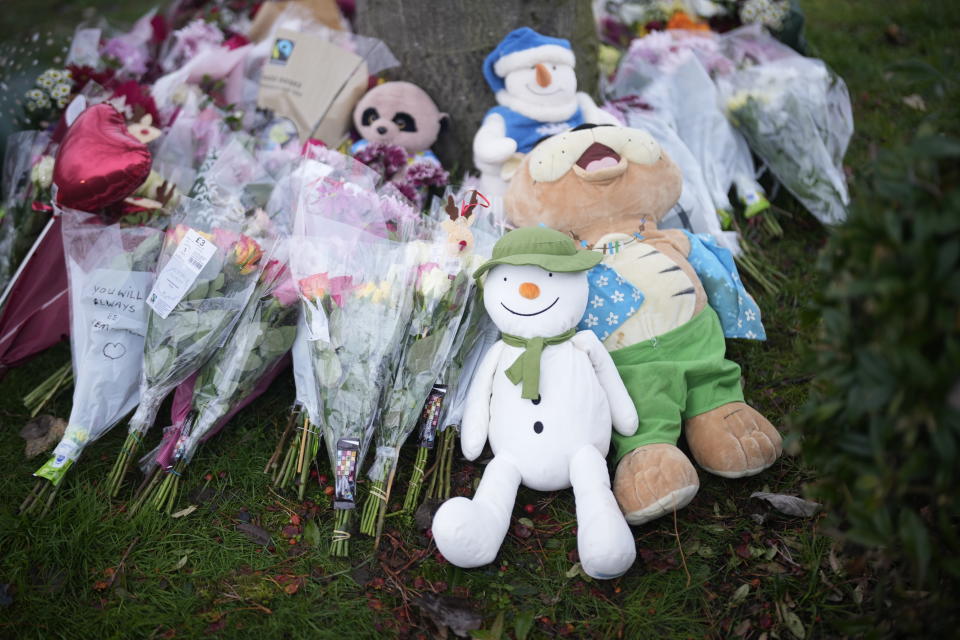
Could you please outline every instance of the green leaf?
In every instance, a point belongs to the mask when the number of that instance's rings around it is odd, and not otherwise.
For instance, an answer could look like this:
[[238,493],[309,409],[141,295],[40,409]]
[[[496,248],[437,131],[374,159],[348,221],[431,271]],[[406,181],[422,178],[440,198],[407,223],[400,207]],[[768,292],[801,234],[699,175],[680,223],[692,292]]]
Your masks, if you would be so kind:
[[502,610],[498,614],[492,626],[489,630],[479,630],[471,631],[472,637],[481,640],[500,640],[503,634],[504,620],[504,614]]
[[740,603],[745,600],[748,595],[750,591],[750,587],[749,583],[744,583],[734,592],[730,599],[730,605],[736,605]]
[[516,640],[526,640],[526,639],[534,624],[534,613],[530,611],[524,611],[517,614],[514,623],[514,631]]
[[303,534],[303,540],[313,547],[319,547],[321,543],[321,534],[318,526],[314,520],[310,519],[305,522]]
[[806,632],[803,623],[797,614],[790,610],[786,606],[782,606],[781,609],[784,622],[787,628],[792,635],[799,640],[803,640],[806,636]]

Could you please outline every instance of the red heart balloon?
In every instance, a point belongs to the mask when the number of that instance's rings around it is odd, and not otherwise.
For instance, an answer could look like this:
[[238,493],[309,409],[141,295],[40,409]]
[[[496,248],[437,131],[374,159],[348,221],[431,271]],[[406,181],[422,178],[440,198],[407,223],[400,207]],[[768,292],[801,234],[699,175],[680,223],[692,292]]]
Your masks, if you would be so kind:
[[55,160],[53,182],[58,186],[57,199],[60,205],[88,212],[96,211],[130,196],[147,178],[151,169],[152,159],[147,146],[128,133],[124,118],[112,105],[102,103],[88,108],[79,115],[64,135]]

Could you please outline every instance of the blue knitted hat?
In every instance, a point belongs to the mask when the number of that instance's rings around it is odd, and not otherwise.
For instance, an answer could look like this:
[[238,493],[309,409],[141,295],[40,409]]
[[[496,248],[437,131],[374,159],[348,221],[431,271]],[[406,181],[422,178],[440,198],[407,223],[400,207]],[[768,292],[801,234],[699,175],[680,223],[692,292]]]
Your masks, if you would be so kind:
[[523,27],[510,32],[484,60],[483,73],[488,84],[495,93],[505,88],[504,77],[511,71],[540,63],[560,63],[572,66],[576,63],[569,40],[542,35],[528,27]]

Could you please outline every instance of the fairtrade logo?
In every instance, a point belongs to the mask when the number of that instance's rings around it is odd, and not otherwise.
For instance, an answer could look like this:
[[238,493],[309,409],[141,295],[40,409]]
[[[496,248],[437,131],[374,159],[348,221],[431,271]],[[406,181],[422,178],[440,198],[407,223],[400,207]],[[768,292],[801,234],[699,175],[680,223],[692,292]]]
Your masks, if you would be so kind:
[[286,64],[292,54],[294,47],[294,43],[292,40],[284,38],[277,38],[271,52],[271,62],[278,64]]

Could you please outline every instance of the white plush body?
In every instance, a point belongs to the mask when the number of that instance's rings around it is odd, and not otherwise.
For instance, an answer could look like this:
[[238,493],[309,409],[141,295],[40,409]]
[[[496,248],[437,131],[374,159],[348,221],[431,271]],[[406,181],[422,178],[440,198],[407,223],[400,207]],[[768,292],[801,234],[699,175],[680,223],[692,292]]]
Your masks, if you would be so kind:
[[[522,385],[511,382],[505,372],[524,351],[499,341],[490,348],[473,379],[462,424],[462,449],[468,459],[476,459],[488,438],[494,453],[473,499],[459,497],[447,501],[435,515],[432,532],[439,550],[452,563],[462,567],[480,566],[493,561],[507,532],[519,484],[545,491],[574,487],[578,522],[578,549],[583,569],[595,578],[612,578],[623,574],[635,560],[635,545],[631,532],[611,492],[605,456],[610,446],[611,426],[627,436],[635,432],[638,421],[636,411],[608,353],[593,332],[581,331],[568,341],[544,347],[540,363],[540,400],[536,402],[521,397]],[[556,335],[576,325],[584,310],[588,292],[585,273],[549,273],[539,267],[500,265],[490,271],[484,290],[484,302],[491,317],[502,331],[525,338]],[[518,285],[536,284],[540,294],[531,300],[517,294]]]

